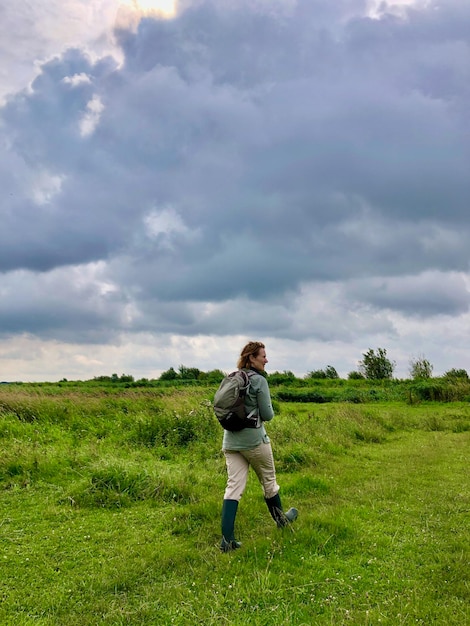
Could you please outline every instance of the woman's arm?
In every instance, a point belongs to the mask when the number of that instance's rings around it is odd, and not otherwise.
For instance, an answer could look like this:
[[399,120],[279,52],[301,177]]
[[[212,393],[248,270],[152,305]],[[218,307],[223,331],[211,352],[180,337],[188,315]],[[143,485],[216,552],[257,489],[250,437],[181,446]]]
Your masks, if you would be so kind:
[[274,413],[271,400],[269,387],[266,379],[261,376],[260,375],[259,388],[257,391],[257,401],[260,418],[264,421],[270,421],[274,417]]

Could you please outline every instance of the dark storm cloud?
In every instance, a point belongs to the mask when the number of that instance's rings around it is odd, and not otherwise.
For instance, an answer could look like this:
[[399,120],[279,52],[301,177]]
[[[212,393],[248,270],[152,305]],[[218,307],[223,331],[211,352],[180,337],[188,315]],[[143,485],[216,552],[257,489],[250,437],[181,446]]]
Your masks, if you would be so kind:
[[409,316],[423,318],[433,316],[459,314],[467,312],[470,307],[470,293],[463,276],[436,272],[428,272],[420,276],[392,278],[388,279],[382,278],[369,279],[358,283],[353,282],[346,290],[350,301],[358,301],[370,304],[378,309],[390,309]]
[[[290,4],[192,2],[173,20],[143,19],[136,33],[122,29],[116,32],[125,60],[119,68],[110,58],[93,60],[83,51],[71,50],[44,64],[31,89],[11,97],[1,112],[3,141],[0,179],[5,189],[1,205],[0,271],[42,272],[105,260],[106,278],[113,286],[114,299],[82,300],[82,325],[103,329],[105,316],[114,308],[113,325],[169,332],[241,332],[247,325],[238,318],[216,312],[202,315],[200,307],[209,302],[268,301],[271,317],[262,323],[276,336],[301,335],[289,306],[305,284],[361,279],[379,281],[345,293],[375,307],[429,315],[467,311],[467,295],[456,282],[444,289],[422,278],[429,271],[468,272],[470,172],[470,8],[459,2],[432,3],[421,9],[408,9],[404,18],[383,14],[380,20],[357,16],[364,4],[301,1]],[[3,326],[16,330],[13,316],[5,312]],[[135,313],[127,318],[122,312],[132,304]],[[104,317],[92,312],[100,300]],[[71,292],[70,299],[80,298],[79,290]],[[64,311],[63,320],[76,318]]]
[[126,328],[126,323],[123,317],[126,303],[121,301],[121,297],[112,288],[101,281],[99,269],[93,272],[93,280],[84,276],[78,269],[65,268],[48,273],[36,274],[21,270],[9,273],[1,281],[0,320],[0,334],[7,337],[12,335],[31,334],[45,338],[73,342],[101,342],[115,339],[117,328]]

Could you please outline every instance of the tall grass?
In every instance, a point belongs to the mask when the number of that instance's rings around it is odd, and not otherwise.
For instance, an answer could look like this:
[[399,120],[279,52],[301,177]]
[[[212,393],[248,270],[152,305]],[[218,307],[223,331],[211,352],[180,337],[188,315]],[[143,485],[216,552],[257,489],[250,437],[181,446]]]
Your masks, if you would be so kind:
[[0,390],[0,540],[1,544],[0,625],[78,626],[101,624],[251,624],[255,625],[304,624],[423,624],[464,625],[469,622],[469,511],[468,458],[470,407],[465,403],[440,404],[433,402],[308,403],[275,401],[278,415],[268,426],[273,443],[283,501],[300,509],[299,520],[281,532],[272,523],[255,477],[251,477],[239,508],[237,531],[244,547],[226,556],[218,552],[220,508],[225,479],[220,428],[211,412],[211,388],[122,389],[110,393],[108,389],[21,385]]

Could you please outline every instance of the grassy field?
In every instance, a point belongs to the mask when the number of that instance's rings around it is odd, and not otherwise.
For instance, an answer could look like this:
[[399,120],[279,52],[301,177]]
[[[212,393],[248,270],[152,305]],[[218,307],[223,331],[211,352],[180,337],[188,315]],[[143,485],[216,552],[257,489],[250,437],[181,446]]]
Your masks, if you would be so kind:
[[392,402],[319,404],[276,402],[277,418],[269,425],[284,505],[299,508],[299,518],[293,527],[278,531],[270,518],[254,474],[240,505],[236,531],[244,546],[230,555],[219,553],[220,510],[225,480],[224,461],[220,451],[221,431],[210,410],[211,388],[121,389],[22,385],[0,388],[0,540],[1,544],[0,619],[1,626],[41,625],[46,626],[209,624],[291,625],[470,625],[470,492],[468,472],[470,443],[470,406],[466,403],[418,403]]

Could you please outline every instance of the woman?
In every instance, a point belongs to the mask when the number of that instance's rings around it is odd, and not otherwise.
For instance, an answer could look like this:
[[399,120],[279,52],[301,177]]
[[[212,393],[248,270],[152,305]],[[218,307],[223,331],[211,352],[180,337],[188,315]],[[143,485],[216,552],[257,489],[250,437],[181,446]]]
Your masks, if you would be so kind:
[[247,428],[234,432],[224,430],[223,451],[225,456],[228,476],[224,497],[222,512],[222,539],[220,548],[224,553],[239,548],[242,544],[236,540],[234,534],[235,519],[239,502],[245,489],[250,465],[254,470],[262,486],[265,499],[270,513],[278,527],[283,527],[295,520],[298,514],[297,509],[293,508],[284,513],[282,507],[276,476],[274,461],[270,441],[265,431],[264,422],[269,421],[274,417],[269,388],[266,379],[262,374],[268,362],[264,344],[260,342],[250,342],[242,349],[237,366],[240,369],[255,371],[250,378],[250,385],[245,401],[246,413],[256,410],[259,416],[257,428]]

